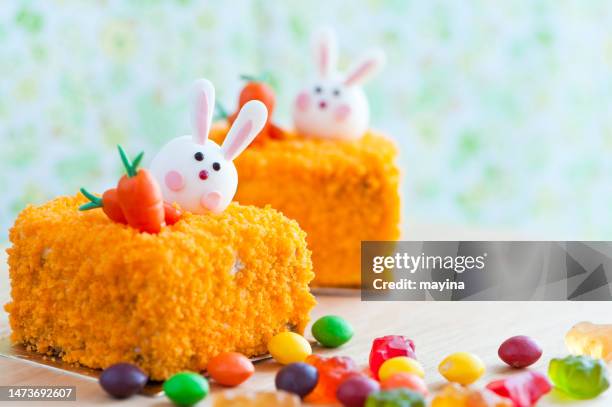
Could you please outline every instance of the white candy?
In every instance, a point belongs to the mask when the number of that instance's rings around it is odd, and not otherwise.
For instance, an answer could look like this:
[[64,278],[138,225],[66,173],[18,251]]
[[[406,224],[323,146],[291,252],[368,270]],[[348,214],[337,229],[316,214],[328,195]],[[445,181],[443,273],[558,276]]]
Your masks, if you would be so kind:
[[369,106],[364,92],[360,85],[377,72],[384,63],[385,57],[383,51],[375,50],[369,53],[345,75],[341,75],[336,72],[336,63],[337,55],[335,37],[331,30],[321,30],[314,38],[315,61],[318,69],[318,77],[306,87],[300,91],[295,100],[293,114],[294,126],[298,133],[305,137],[316,137],[334,139],[356,139],[362,136],[368,128],[369,122]]
[[165,145],[152,161],[150,170],[160,184],[165,202],[177,203],[184,209],[193,213],[222,212],[232,200],[237,190],[238,176],[233,160],[248,146],[265,125],[268,113],[264,103],[255,100],[250,101],[243,106],[228,133],[222,147],[208,139],[215,103],[215,91],[212,83],[205,79],[201,79],[195,82],[192,118],[194,135],[175,138]]

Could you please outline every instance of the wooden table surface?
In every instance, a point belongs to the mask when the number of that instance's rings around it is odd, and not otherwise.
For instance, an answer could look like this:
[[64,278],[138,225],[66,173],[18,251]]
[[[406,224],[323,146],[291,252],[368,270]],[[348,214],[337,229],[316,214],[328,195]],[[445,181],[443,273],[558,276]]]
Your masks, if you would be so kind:
[[[612,304],[605,302],[383,302],[361,302],[358,297],[318,296],[318,304],[313,313],[313,319],[326,314],[335,314],[343,316],[353,324],[356,333],[352,341],[343,347],[334,351],[315,349],[318,353],[352,356],[359,364],[366,365],[371,342],[374,337],[389,334],[404,334],[415,341],[418,358],[426,368],[426,378],[432,390],[438,389],[445,381],[437,371],[437,366],[444,356],[455,351],[469,351],[478,354],[487,364],[487,375],[476,384],[482,387],[490,380],[512,372],[497,359],[497,348],[502,341],[511,335],[526,334],[538,339],[544,349],[544,355],[534,368],[544,372],[549,358],[566,355],[563,339],[565,332],[575,323],[583,320],[612,323]],[[146,405],[151,406],[170,406],[169,402],[164,397],[152,398],[137,396],[127,400],[115,402],[106,396],[95,382],[22,362],[0,358],[0,385],[72,385],[77,387],[77,402],[52,402],[52,406],[97,405],[112,404],[118,406]],[[274,376],[279,366],[270,360],[256,365],[256,374],[240,387],[246,390],[273,389]],[[571,401],[554,392],[542,399],[538,406],[572,405],[579,406],[612,406],[612,390],[595,400],[579,402]],[[7,303],[9,296],[9,283],[4,259],[0,257],[0,304]],[[5,314],[3,310],[0,314],[0,336],[9,333]],[[212,396],[222,390],[213,385]],[[200,405],[210,405],[210,397]],[[25,406],[25,401],[10,405]],[[40,406],[46,403],[27,403]]]

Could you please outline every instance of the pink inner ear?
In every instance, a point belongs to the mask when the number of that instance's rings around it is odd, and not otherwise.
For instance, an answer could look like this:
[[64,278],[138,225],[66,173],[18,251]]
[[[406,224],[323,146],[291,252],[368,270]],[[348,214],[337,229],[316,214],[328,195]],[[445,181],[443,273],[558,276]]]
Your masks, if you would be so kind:
[[196,103],[196,113],[195,122],[197,134],[196,142],[200,144],[204,144],[208,137],[208,109],[209,111],[208,101],[205,93],[202,92],[198,95]]
[[368,61],[363,64],[350,75],[345,79],[345,85],[352,85],[358,81],[366,75],[375,68],[375,61]]
[[320,59],[319,57],[320,65],[320,73],[322,74],[326,74],[327,72],[328,67],[329,63],[329,51],[327,46],[323,44],[321,44],[320,49]]
[[165,181],[166,185],[169,189],[173,191],[177,191],[181,190],[184,186],[184,180],[182,176],[179,172],[173,170],[168,172],[165,176]]
[[237,156],[243,147],[246,142],[247,138],[250,134],[253,126],[252,120],[248,120],[239,130],[235,137],[231,140],[231,144],[225,149],[225,159],[231,160]]

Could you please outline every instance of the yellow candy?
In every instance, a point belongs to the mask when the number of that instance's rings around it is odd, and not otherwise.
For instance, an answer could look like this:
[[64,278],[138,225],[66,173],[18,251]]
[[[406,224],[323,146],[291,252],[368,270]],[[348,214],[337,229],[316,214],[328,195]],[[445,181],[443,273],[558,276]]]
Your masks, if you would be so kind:
[[612,324],[605,325],[595,324],[588,322],[581,322],[574,326],[567,334],[565,338],[565,342],[568,349],[572,354],[589,356],[593,358],[606,360],[608,362],[612,362]]
[[481,359],[477,356],[468,352],[457,352],[446,357],[439,366],[439,371],[445,378],[451,382],[455,382],[464,385],[468,385],[479,379],[485,373],[485,366]]
[[310,343],[303,337],[297,333],[289,332],[282,332],[273,337],[268,344],[268,351],[276,361],[284,365],[297,362],[302,362],[313,352]]
[[422,366],[419,362],[414,359],[407,357],[403,356],[399,356],[387,360],[380,366],[379,373],[379,377],[382,382],[393,375],[393,374],[402,372],[403,373],[410,373],[415,374],[422,378],[424,377],[424,370]]

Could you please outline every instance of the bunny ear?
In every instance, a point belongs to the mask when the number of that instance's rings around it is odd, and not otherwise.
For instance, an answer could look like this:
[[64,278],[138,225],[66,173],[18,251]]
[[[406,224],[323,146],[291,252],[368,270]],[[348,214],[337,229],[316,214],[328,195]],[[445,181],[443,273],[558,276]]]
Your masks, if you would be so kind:
[[228,133],[222,146],[224,158],[229,161],[234,160],[252,141],[263,128],[266,122],[268,114],[266,107],[261,101],[255,100],[251,100],[243,106]]
[[193,92],[192,121],[193,129],[194,133],[192,137],[194,142],[198,144],[204,144],[208,138],[208,136],[211,126],[215,103],[215,89],[211,82],[205,79],[200,79],[195,82]]
[[363,59],[350,70],[343,82],[348,86],[362,84],[379,71],[385,63],[385,53],[381,50],[373,50],[366,55]]
[[330,76],[336,68],[337,60],[337,48],[335,35],[332,29],[328,28],[319,29],[313,37],[313,47],[315,60],[320,76],[324,78]]

